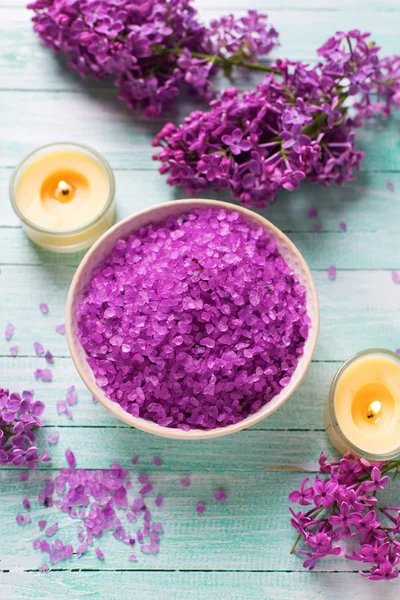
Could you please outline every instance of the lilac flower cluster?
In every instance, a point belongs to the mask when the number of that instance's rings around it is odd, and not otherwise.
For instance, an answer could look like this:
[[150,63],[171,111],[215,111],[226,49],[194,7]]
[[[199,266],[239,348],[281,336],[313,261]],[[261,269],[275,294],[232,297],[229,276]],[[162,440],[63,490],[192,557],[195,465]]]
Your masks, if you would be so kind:
[[[302,507],[311,506],[310,510],[297,512],[290,508],[292,515],[291,524],[299,534],[291,551],[305,557],[303,566],[311,570],[317,565],[319,559],[328,555],[340,555],[342,551],[338,544],[342,540],[358,538],[359,547],[345,557],[350,560],[362,562],[369,565],[369,572],[360,571],[360,574],[373,580],[392,579],[398,577],[400,560],[400,506],[377,507],[376,493],[387,486],[389,479],[384,473],[400,467],[400,460],[387,463],[371,464],[365,459],[356,459],[349,454],[345,455],[339,462],[328,463],[326,457],[322,452],[319,461],[321,473],[328,475],[324,479],[318,474],[312,484],[307,477],[302,483],[299,489],[290,493],[289,500],[298,503]],[[304,542],[306,550],[295,550],[300,539]],[[379,519],[377,509],[382,514]]]
[[169,218],[161,224],[150,225],[117,242],[113,250],[97,268],[77,308],[78,336],[86,352],[97,382],[106,395],[134,417],[142,417],[166,427],[209,429],[237,423],[257,411],[288,385],[302,355],[311,321],[306,313],[305,290],[277,250],[276,241],[264,230],[232,210],[196,209],[187,214]]
[[[354,178],[353,171],[359,168],[363,153],[356,148],[354,130],[375,114],[389,115],[393,107],[400,108],[400,56],[379,58],[379,48],[367,40],[369,35],[355,30],[346,33],[338,33],[327,41],[318,51],[321,61],[315,66],[280,59],[272,66],[273,70],[255,90],[246,92],[241,97],[236,89],[225,90],[218,99],[212,101],[210,112],[194,111],[179,127],[167,122],[152,144],[163,148],[153,159],[161,161],[160,173],[168,174],[168,184],[182,186],[191,195],[212,187],[217,190],[227,188],[243,205],[262,207],[273,201],[280,189],[293,190],[304,179],[329,185],[333,182],[339,184]],[[349,114],[350,105],[354,114]]]
[[199,21],[197,12],[191,4],[192,0],[146,0],[141,2],[128,0],[76,0],[67,3],[63,0],[36,0],[28,6],[35,11],[34,28],[45,44],[57,52],[64,52],[69,58],[69,65],[84,76],[93,75],[100,79],[107,75],[115,76],[115,84],[119,90],[119,97],[125,100],[131,108],[141,108],[148,117],[159,115],[177,96],[181,85],[186,84],[205,98],[213,96],[213,86],[209,76],[220,66],[229,71],[235,65],[243,65],[247,62],[253,63],[257,56],[269,52],[277,43],[277,32],[267,25],[265,16],[250,10],[246,17],[236,19],[231,15],[212,22],[209,29]]
[[37,446],[35,444],[36,438],[34,432],[35,429],[44,425],[40,418],[44,410],[44,404],[38,400],[34,401],[32,392],[28,391],[24,391],[21,396],[16,393],[9,393],[9,390],[0,388],[0,465],[11,464],[18,466],[24,466],[30,469],[34,469],[39,462],[47,462],[51,460],[47,452],[39,454]]

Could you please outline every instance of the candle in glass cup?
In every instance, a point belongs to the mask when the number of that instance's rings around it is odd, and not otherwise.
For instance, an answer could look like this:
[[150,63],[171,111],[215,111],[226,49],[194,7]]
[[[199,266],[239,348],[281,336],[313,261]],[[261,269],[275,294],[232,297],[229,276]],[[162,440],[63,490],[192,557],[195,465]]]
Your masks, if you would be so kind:
[[388,460],[400,455],[400,356],[390,351],[382,349],[371,349],[357,354],[344,363],[336,375],[332,383],[325,412],[325,424],[328,435],[334,446],[342,453],[349,451],[354,455],[366,457],[373,460]]
[[20,219],[26,234],[36,243],[49,249],[62,252],[81,249],[89,246],[114,223],[114,199],[115,185],[112,170],[103,157],[95,151],[85,146],[69,143],[56,143],[36,149],[15,168],[10,185],[10,196],[13,207]]

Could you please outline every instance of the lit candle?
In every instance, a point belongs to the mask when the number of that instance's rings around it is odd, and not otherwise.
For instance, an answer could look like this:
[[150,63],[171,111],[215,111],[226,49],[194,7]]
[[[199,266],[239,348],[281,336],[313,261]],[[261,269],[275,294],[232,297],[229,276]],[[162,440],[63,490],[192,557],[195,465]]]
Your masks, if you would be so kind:
[[81,145],[66,143],[57,143],[37,149],[22,161],[15,169],[10,184],[10,198],[15,211],[19,217],[26,233],[34,242],[44,247],[57,251],[70,251],[88,247],[114,223],[114,199],[115,185],[112,170],[103,157],[93,150]]
[[334,446],[342,453],[349,451],[356,455],[378,460],[385,460],[400,455],[400,356],[387,350],[375,349],[361,352],[347,361],[337,373],[332,383],[325,413],[325,426],[330,439]]

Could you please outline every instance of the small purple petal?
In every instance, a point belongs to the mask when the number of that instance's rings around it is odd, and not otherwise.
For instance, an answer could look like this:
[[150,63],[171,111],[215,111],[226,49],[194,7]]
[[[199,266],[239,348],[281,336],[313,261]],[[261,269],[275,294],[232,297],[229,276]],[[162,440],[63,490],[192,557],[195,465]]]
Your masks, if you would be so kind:
[[59,433],[55,433],[53,434],[49,434],[47,437],[47,441],[48,439],[49,444],[53,445],[58,443],[59,439]]

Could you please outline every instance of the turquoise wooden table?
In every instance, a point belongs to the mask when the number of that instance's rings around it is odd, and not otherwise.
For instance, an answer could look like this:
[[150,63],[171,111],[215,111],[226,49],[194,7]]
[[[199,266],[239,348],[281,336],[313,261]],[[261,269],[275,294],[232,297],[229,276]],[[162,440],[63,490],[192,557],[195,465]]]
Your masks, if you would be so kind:
[[[20,346],[19,357],[10,357],[10,344],[0,338],[0,384],[13,390],[33,389],[47,404],[45,431],[38,436],[40,445],[47,448],[47,434],[59,431],[59,445],[49,447],[53,462],[37,469],[26,483],[21,483],[16,469],[0,469],[0,595],[1,599],[126,598],[171,600],[216,598],[223,600],[373,599],[378,595],[386,600],[399,598],[400,582],[369,582],[358,576],[356,564],[334,557],[326,558],[314,573],[303,572],[300,558],[288,554],[294,536],[289,524],[287,495],[307,473],[315,472],[320,450],[333,454],[322,427],[322,407],[331,380],[340,363],[352,353],[371,346],[400,348],[400,286],[391,281],[391,269],[400,269],[400,115],[385,123],[378,123],[359,133],[359,142],[367,156],[356,182],[327,190],[305,185],[292,194],[282,194],[267,216],[294,240],[313,270],[321,303],[321,332],[315,358],[302,386],[282,409],[250,430],[212,441],[185,443],[161,439],[129,429],[91,401],[72,364],[64,337],[55,333],[55,325],[62,323],[68,285],[81,256],[58,256],[38,249],[27,241],[10,207],[7,187],[13,166],[35,146],[62,139],[86,143],[104,154],[116,173],[119,218],[150,205],[184,196],[167,186],[151,159],[151,141],[162,121],[146,121],[128,111],[108,83],[85,82],[64,67],[64,63],[42,47],[31,29],[30,17],[21,0],[0,0],[0,331],[10,321],[17,327],[13,342]],[[127,561],[126,548],[111,537],[101,541],[107,559],[102,564],[93,553],[58,565],[47,574],[38,573],[42,558],[31,546],[38,530],[34,522],[22,528],[14,521],[24,495],[34,499],[44,480],[65,464],[64,451],[68,446],[74,450],[80,467],[105,468],[114,460],[132,469],[131,456],[140,455],[138,467],[151,473],[158,492],[166,498],[159,516],[166,528],[159,556],[141,556],[137,563]],[[313,62],[316,48],[336,30],[356,28],[373,32],[375,41],[388,53],[399,52],[400,6],[397,0],[252,0],[251,6],[266,11],[281,34],[281,55]],[[33,371],[42,364],[32,349],[36,339],[55,354],[54,379],[51,384],[34,381]],[[250,5],[246,0],[197,0],[205,20],[228,10],[240,14]],[[56,403],[74,383],[80,395],[72,423],[56,413]],[[63,540],[75,539],[73,521],[58,515]],[[228,491],[228,502],[217,503],[211,499],[218,486]],[[34,500],[31,511],[33,522],[47,514]],[[208,503],[204,515],[196,515],[195,506],[200,499]],[[37,309],[40,302],[48,302],[51,311],[44,318]],[[327,269],[333,264],[338,268],[336,281],[328,280]],[[179,482],[183,475],[191,475],[192,486],[184,489]],[[307,218],[307,210],[316,207],[320,213],[318,221]],[[400,478],[391,487],[393,499],[400,496]],[[186,103],[173,118],[179,119],[192,108]],[[163,458],[163,465],[157,468],[151,461],[155,455]],[[339,222],[347,222],[347,232],[340,231]],[[320,232],[313,231],[317,222],[323,226]],[[394,192],[385,186],[391,181]]]

